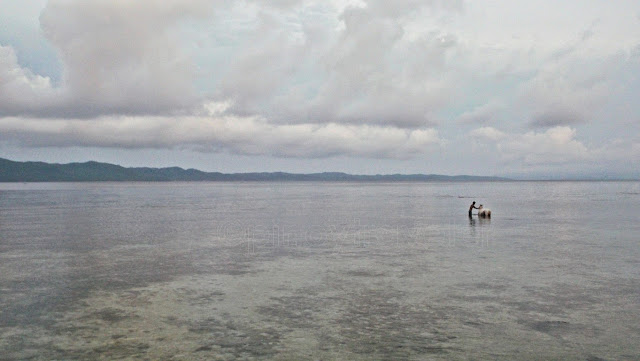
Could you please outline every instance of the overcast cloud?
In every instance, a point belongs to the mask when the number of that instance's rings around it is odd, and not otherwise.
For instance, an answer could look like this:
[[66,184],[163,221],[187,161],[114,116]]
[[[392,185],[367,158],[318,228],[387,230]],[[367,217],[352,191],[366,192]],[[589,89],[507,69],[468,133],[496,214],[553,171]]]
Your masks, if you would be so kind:
[[[57,0],[25,2],[0,0],[0,67],[0,156],[17,159],[28,149],[103,149],[105,161],[123,149],[131,155],[151,149],[173,151],[187,158],[190,152],[229,155],[226,169],[251,171],[231,162],[234,156],[266,157],[265,171],[288,164],[277,159],[306,159],[324,170],[367,171],[357,162],[380,162],[392,172],[495,174],[567,171],[577,174],[606,169],[615,174],[635,175],[620,164],[640,162],[640,107],[636,100],[640,87],[640,4],[636,1],[538,1],[534,5],[527,1],[307,0],[245,1],[171,0]],[[67,160],[62,150],[54,161],[79,161],[71,151]],[[336,159],[335,169],[328,169],[320,159]],[[219,164],[199,164],[202,169],[220,169]],[[299,163],[292,161],[289,171],[296,171]],[[131,165],[125,158],[117,163]]]

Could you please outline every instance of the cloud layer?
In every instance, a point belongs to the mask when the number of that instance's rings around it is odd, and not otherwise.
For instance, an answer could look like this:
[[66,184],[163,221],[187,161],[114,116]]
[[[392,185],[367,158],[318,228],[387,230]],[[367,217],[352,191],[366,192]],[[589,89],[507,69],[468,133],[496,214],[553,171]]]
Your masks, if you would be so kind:
[[34,118],[5,118],[0,125],[1,133],[0,140],[12,140],[29,147],[59,147],[78,146],[116,148],[163,148],[190,147],[199,151],[208,152],[224,151],[248,155],[270,155],[282,157],[296,157],[319,158],[341,155],[375,158],[390,158],[405,159],[438,147],[442,141],[435,130],[407,130],[390,127],[342,125],[334,123],[320,125],[308,124],[286,125],[274,125],[260,119],[235,117],[231,116],[215,117],[178,116],[174,117],[101,117],[93,120],[88,127],[85,120],[45,120]]
[[279,0],[204,1],[49,0],[32,21],[58,58],[41,60],[40,73],[29,67],[21,38],[0,35],[0,140],[23,147],[187,148],[201,151],[284,157],[317,158],[337,156],[400,159],[440,159],[441,165],[462,158],[470,145],[491,152],[477,166],[517,165],[523,169],[543,165],[582,164],[634,157],[640,126],[640,107],[634,100],[640,89],[640,5],[631,1],[562,2],[542,1],[533,9],[521,0],[495,7],[492,1]]

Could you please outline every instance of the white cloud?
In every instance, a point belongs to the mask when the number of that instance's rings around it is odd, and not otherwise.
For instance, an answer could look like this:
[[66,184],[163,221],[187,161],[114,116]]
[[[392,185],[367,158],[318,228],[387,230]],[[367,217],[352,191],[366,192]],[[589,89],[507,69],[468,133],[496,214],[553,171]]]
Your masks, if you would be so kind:
[[530,131],[523,134],[509,134],[490,127],[477,128],[469,134],[476,141],[494,146],[498,156],[503,162],[520,164],[524,166],[534,166],[542,164],[564,164],[592,159],[592,152],[581,142],[575,138],[576,129],[564,126],[549,129],[543,132]]
[[507,137],[507,134],[494,128],[490,127],[481,127],[483,128],[478,128],[472,131],[470,134],[472,137],[480,140],[495,141],[501,140]]
[[53,91],[50,79],[34,74],[28,69],[23,68],[19,66],[15,52],[11,47],[0,45],[0,116],[7,113],[20,113],[28,108],[49,107],[52,101]]

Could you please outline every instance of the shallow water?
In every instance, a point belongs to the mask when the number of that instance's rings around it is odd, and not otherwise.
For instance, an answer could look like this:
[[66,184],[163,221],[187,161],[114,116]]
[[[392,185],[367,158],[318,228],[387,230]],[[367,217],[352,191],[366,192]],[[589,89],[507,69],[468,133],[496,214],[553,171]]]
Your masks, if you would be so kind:
[[[640,201],[640,182],[508,182],[498,183],[92,183],[0,184],[0,360],[102,359],[225,360],[241,359],[442,360],[635,360],[640,359],[640,227],[636,208]],[[492,209],[493,219],[467,218],[467,208],[473,199]]]

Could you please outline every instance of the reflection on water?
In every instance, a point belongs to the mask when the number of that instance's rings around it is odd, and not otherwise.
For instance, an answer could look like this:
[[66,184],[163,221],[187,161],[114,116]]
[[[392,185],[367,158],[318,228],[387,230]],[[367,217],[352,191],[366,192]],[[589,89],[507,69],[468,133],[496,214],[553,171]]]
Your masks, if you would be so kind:
[[490,227],[491,223],[491,218],[473,216],[469,216],[469,222],[470,238],[475,241],[484,244],[488,244],[492,235],[492,228]]
[[[437,360],[512,359],[638,359],[640,269],[634,199],[625,193],[637,191],[638,183],[605,183],[537,182],[531,183],[326,184],[322,183],[254,184],[177,183],[165,184],[0,184],[0,360],[35,359],[174,359],[178,360],[285,359],[432,359]],[[481,200],[495,211],[493,219],[466,218],[468,197]],[[594,193],[608,212],[592,211]],[[537,207],[519,207],[533,201]]]

